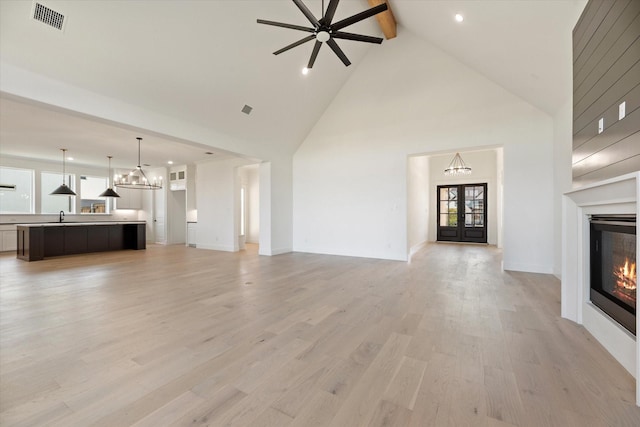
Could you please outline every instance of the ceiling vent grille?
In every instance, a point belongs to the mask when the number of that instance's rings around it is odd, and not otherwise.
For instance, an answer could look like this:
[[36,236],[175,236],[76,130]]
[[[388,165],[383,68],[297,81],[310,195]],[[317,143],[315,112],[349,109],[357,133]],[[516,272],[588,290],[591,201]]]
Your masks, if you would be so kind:
[[32,18],[45,24],[62,31],[64,26],[65,19],[64,15],[49,8],[41,4],[36,2],[34,5]]
[[241,111],[246,114],[249,115],[252,111],[253,107],[252,107],[248,105],[244,105],[244,106]]

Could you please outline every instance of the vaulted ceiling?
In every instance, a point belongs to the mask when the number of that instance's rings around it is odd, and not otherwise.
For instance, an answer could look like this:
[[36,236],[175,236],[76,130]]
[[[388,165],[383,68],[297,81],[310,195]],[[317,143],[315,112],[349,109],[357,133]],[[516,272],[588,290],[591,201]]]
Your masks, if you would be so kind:
[[[32,1],[0,1],[0,61],[59,81],[246,140],[252,140],[284,152],[294,152],[362,60],[376,45],[340,40],[340,45],[353,64],[346,68],[329,49],[322,49],[311,73],[305,76],[300,72],[308,60],[314,43],[308,43],[276,56],[271,53],[307,35],[298,31],[256,24],[257,18],[308,26],[308,21],[290,0],[70,1],[41,0],[42,4],[66,15],[64,31],[55,30],[31,18]],[[571,65],[566,46],[558,41],[568,37],[587,0],[447,1],[390,0],[390,4],[399,26],[398,38],[383,41],[391,46],[401,42],[403,33],[411,32],[429,42],[552,116],[566,100],[563,94],[571,83]],[[166,160],[187,162],[204,158],[207,146],[177,141],[156,134],[110,124],[23,101],[3,92],[0,98],[0,155],[7,155],[59,159],[58,147],[66,146],[87,164],[104,165],[104,155],[125,156],[138,135],[150,139],[153,146],[152,163],[161,164]],[[367,0],[341,0],[334,19],[340,19],[369,8]],[[349,32],[383,36],[374,18],[349,26]],[[322,0],[308,0],[304,2],[315,15],[321,16]],[[245,104],[254,108],[250,116],[240,112]],[[458,24],[452,16],[463,13],[464,21]],[[215,146],[215,141],[198,141]]]

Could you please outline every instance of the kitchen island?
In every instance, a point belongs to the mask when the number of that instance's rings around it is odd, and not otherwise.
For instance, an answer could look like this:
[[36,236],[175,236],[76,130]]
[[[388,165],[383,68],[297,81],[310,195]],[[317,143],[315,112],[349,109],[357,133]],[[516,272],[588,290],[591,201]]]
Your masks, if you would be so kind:
[[136,250],[146,249],[146,223],[142,221],[132,221],[128,222],[66,222],[21,224],[17,224],[17,258],[28,261],[35,261],[50,257],[95,252],[131,249]]

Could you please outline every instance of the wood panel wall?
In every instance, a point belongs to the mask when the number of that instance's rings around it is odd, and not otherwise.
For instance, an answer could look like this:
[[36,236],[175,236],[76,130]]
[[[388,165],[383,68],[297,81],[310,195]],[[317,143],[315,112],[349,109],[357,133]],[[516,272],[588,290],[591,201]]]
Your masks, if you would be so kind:
[[[573,185],[582,185],[640,170],[640,0],[589,0],[573,32]],[[626,102],[626,116],[619,120],[619,104]],[[604,131],[599,134],[599,121],[602,117],[604,121]]]

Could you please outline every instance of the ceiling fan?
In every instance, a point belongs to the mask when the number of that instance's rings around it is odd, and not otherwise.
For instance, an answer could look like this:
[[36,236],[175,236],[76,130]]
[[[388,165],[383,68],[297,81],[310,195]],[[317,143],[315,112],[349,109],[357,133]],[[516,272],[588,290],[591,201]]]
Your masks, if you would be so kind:
[[257,23],[292,29],[312,33],[312,34],[285,47],[274,52],[274,56],[312,40],[316,40],[307,68],[311,69],[313,66],[319,51],[323,43],[329,44],[329,46],[345,65],[349,66],[351,63],[334,39],[342,39],[381,44],[383,40],[382,38],[344,32],[339,30],[382,12],[388,9],[386,2],[349,17],[333,23],[334,16],[339,0],[330,0],[326,10],[321,18],[317,19],[301,0],[293,0],[294,3],[311,23],[314,27],[308,27],[259,19],[258,18]]

